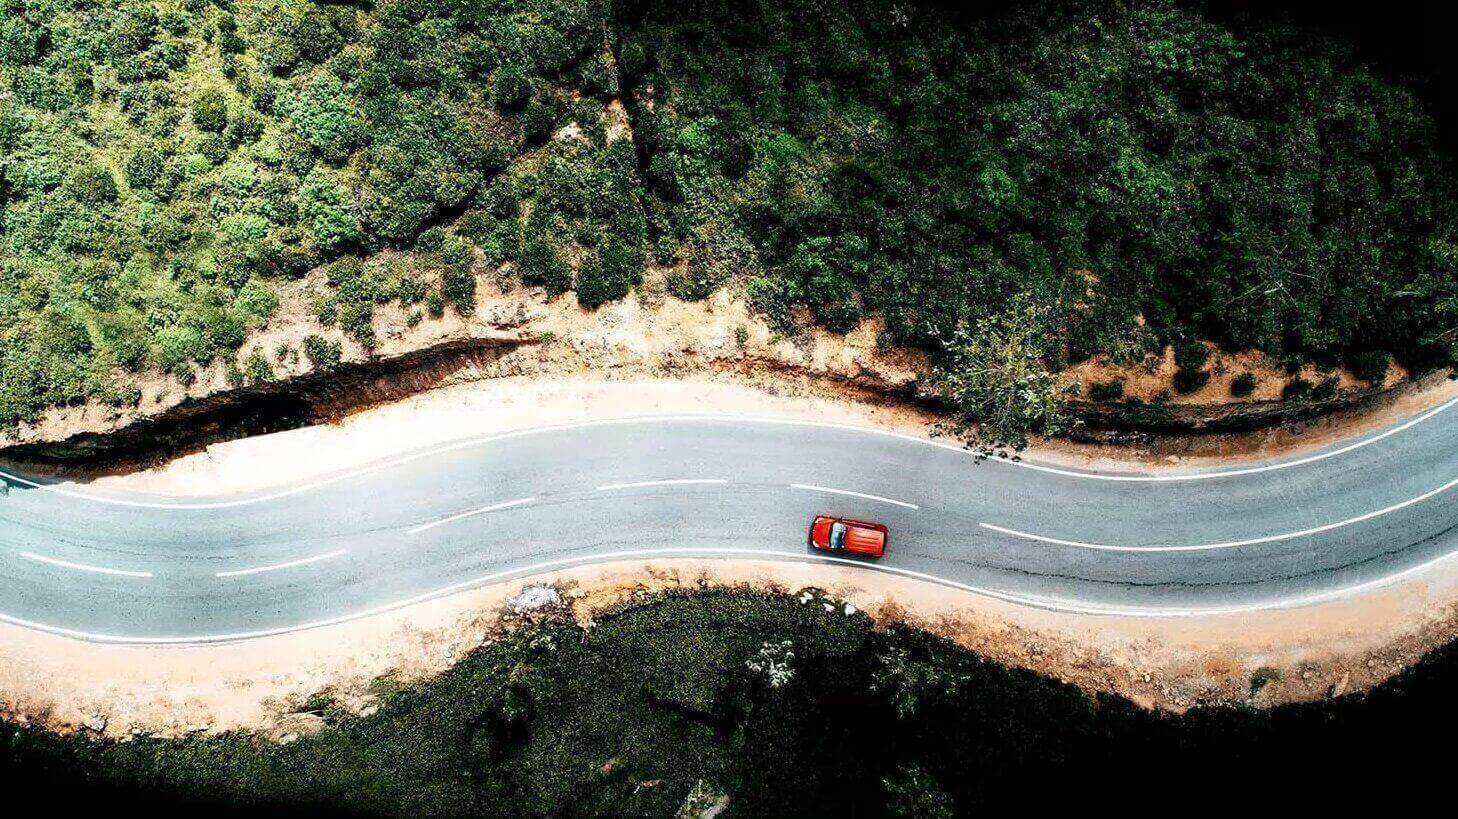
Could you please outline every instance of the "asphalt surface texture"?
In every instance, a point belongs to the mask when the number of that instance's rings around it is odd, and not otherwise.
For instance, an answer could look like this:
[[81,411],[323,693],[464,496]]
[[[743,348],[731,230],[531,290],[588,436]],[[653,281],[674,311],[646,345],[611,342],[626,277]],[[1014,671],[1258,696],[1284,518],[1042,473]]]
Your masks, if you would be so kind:
[[[320,479],[245,495],[188,499],[114,493],[5,472],[0,498],[0,621],[99,641],[185,643],[243,639],[361,616],[484,583],[595,562],[662,557],[766,558],[831,562],[939,582],[980,594],[1057,610],[1169,617],[1302,605],[1361,592],[1428,567],[1454,551],[1458,501],[1458,409],[1450,402],[1375,434],[1298,457],[1193,473],[1098,473],[979,457],[957,446],[875,430],[799,421],[705,416],[649,417],[522,431],[459,442]],[[890,531],[887,555],[876,562],[826,556],[807,547],[807,526],[820,513],[885,523]]]

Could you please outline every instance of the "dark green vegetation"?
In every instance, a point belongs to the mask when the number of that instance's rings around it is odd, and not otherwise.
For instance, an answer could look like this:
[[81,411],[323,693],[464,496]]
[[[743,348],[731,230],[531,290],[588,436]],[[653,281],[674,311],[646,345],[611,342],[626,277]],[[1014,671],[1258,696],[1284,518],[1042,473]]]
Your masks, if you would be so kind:
[[[1446,361],[1453,351],[1458,257],[1451,185],[1428,116],[1409,92],[1385,82],[1339,45],[1279,26],[1231,27],[1160,2],[1024,4],[958,24],[915,6],[864,2],[833,12],[820,5],[740,2],[721,5],[644,4],[643,19],[624,34],[623,70],[637,89],[637,134],[650,158],[647,182],[668,207],[675,237],[704,271],[695,281],[742,273],[771,316],[786,318],[785,304],[804,303],[831,329],[845,329],[866,312],[880,312],[898,340],[950,350],[953,377],[1011,321],[1025,321],[1024,298],[1048,306],[1024,356],[1006,356],[952,403],[972,417],[1012,434],[1047,417],[1046,391],[1027,390],[1029,358],[1052,368],[1104,351],[1126,361],[1167,344],[1188,346],[1198,339],[1325,363],[1389,350],[1419,368]],[[1182,369],[1175,388],[1193,392],[1209,377],[1196,366]],[[1010,414],[998,393],[1040,396]]]
[[[1266,351],[1290,362],[1347,363],[1371,372],[1388,352],[1417,370],[1448,362],[1458,342],[1458,236],[1446,163],[1423,103],[1332,40],[1267,22],[1244,24],[1162,0],[985,3],[976,15],[921,2],[752,0],[658,3],[641,0],[388,0],[360,4],[281,0],[0,0],[0,372],[0,424],[32,418],[47,405],[133,395],[126,372],[156,368],[183,374],[232,351],[276,309],[267,285],[330,264],[317,315],[369,347],[375,305],[423,303],[422,314],[472,309],[475,267],[511,264],[522,280],[595,306],[626,296],[651,262],[666,267],[669,291],[692,300],[734,281],[783,333],[797,332],[795,305],[838,332],[870,314],[884,315],[894,340],[942,352],[954,405],[1007,439],[1046,424],[1059,399],[1029,368],[1056,369],[1100,352],[1122,361],[1199,339]],[[1176,388],[1199,389],[1199,368],[1188,368]],[[606,104],[621,99],[629,133]],[[988,364],[985,373],[955,372],[967,361]]]
[[[707,593],[635,605],[583,631],[569,620],[551,619],[477,651],[444,676],[410,688],[379,680],[380,710],[368,717],[348,717],[325,691],[298,707],[321,714],[328,727],[285,746],[269,745],[233,735],[203,740],[100,742],[0,724],[0,773],[58,802],[83,794],[297,809],[426,814],[671,816],[697,787],[701,796],[730,795],[729,816],[815,815],[944,816],[1023,806],[1074,807],[1108,801],[1099,794],[1184,798],[1217,787],[1229,799],[1308,808],[1348,798],[1341,788],[1316,784],[1344,764],[1361,764],[1363,781],[1416,781],[1427,749],[1403,747],[1412,738],[1444,735],[1458,715],[1450,695],[1458,653],[1449,647],[1370,695],[1266,711],[1231,708],[1200,709],[1182,717],[1152,714],[1114,697],[1089,698],[1076,688],[1025,672],[1011,671],[915,630],[873,631],[865,615],[790,596]],[[1265,669],[1252,675],[1252,691],[1280,681]],[[1395,785],[1383,802],[1400,805],[1405,788]]]

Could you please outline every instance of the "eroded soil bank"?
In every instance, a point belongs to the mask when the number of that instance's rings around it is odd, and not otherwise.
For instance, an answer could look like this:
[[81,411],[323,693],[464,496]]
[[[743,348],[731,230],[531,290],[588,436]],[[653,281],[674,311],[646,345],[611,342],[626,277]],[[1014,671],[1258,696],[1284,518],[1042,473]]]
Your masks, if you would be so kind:
[[[333,412],[334,421],[214,444],[143,469],[134,464],[114,474],[88,477],[94,488],[184,496],[247,492],[301,482],[377,463],[409,452],[514,430],[638,416],[713,413],[751,415],[884,428],[919,437],[935,437],[939,415],[925,407],[837,377],[738,366],[730,362],[653,372],[627,367],[604,371],[586,369],[564,375],[510,374],[525,358],[552,358],[547,341],[504,352],[499,348],[448,361],[429,376],[438,387],[354,412],[339,411],[340,404],[326,404],[315,411]],[[1374,432],[1458,398],[1458,382],[1436,376],[1414,387],[1396,390],[1380,406],[1365,412],[1346,412],[1296,427],[1284,427],[1255,434],[1161,439],[1150,445],[1079,444],[1060,439],[1035,441],[1026,457],[1075,468],[1111,471],[1183,470],[1215,467],[1232,462],[1297,454]],[[376,385],[376,396],[389,395],[390,383]]]
[[[541,290],[482,273],[474,315],[415,320],[401,309],[381,308],[373,321],[379,345],[369,350],[340,338],[343,364],[322,370],[296,351],[303,337],[330,333],[307,310],[307,282],[285,290],[277,324],[251,339],[239,355],[268,357],[277,379],[258,383],[235,384],[221,363],[185,384],[163,374],[145,381],[140,402],[131,408],[94,403],[54,409],[37,422],[0,434],[0,460],[19,464],[27,470],[83,477],[136,470],[214,443],[336,419],[445,385],[507,378],[574,379],[593,377],[610,380],[726,376],[773,391],[892,406],[932,423],[938,407],[925,354],[885,345],[882,322],[869,318],[845,336],[810,328],[791,338],[774,331],[750,309],[742,295],[725,290],[701,302],[683,302],[663,292],[662,271],[656,271],[638,297],[587,312],[566,298],[548,299]],[[1458,393],[1439,373],[1411,382],[1395,367],[1381,385],[1363,385],[1344,375],[1342,393],[1322,401],[1280,401],[1269,393],[1283,376],[1258,354],[1214,355],[1210,367],[1223,373],[1198,393],[1157,399],[1174,375],[1170,353],[1153,365],[1118,368],[1093,360],[1064,374],[1077,389],[1114,376],[1130,384],[1128,396],[1152,396],[1138,403],[1072,403],[1076,424],[1069,438],[1038,443],[1039,458],[1070,454],[1111,462],[1258,456],[1316,445],[1375,426]],[[1237,401],[1221,386],[1235,370],[1262,372],[1262,389]]]

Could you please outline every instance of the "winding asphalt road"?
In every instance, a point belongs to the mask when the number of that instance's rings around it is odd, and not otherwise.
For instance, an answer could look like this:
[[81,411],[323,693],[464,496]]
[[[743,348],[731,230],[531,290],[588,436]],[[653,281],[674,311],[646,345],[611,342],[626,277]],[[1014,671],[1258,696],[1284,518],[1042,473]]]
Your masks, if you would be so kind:
[[195,500],[105,493],[72,484],[48,484],[5,472],[0,504],[0,620],[94,640],[122,642],[199,642],[238,639],[346,619],[485,582],[618,557],[699,555],[824,560],[805,546],[806,527],[814,514],[829,513],[883,521],[892,531],[887,557],[867,569],[921,577],[992,596],[1063,610],[1165,617],[1304,604],[1382,584],[1435,562],[1458,548],[1458,409],[1455,400],[1372,436],[1305,456],[1215,472],[1143,475],[1076,472],[1028,462],[980,461],[958,447],[875,430],[809,422],[706,416],[638,418],[516,432],[435,448],[318,481],[247,495]]

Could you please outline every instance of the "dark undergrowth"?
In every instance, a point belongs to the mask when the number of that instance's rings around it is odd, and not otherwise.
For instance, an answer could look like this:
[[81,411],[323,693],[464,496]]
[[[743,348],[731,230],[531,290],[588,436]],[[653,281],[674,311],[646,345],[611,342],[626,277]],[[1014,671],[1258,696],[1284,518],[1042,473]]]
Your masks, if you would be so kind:
[[866,615],[790,596],[711,592],[635,604],[584,631],[568,619],[550,619],[478,650],[443,676],[408,688],[380,679],[381,708],[366,718],[323,705],[329,726],[288,745],[267,744],[243,734],[191,740],[105,741],[0,725],[0,778],[8,795],[35,791],[61,803],[135,804],[277,813],[675,816],[687,803],[703,808],[727,797],[727,815],[947,816],[1013,809],[1144,804],[1154,799],[1272,808],[1334,805],[1382,792],[1388,805],[1401,805],[1443,757],[1429,741],[1447,736],[1456,721],[1450,690],[1458,676],[1458,654],[1451,645],[1369,694],[1276,709],[1206,708],[1181,716],[1151,713],[1117,697],[1090,697],[1075,687],[1025,671],[1008,669],[917,630],[874,631]]

